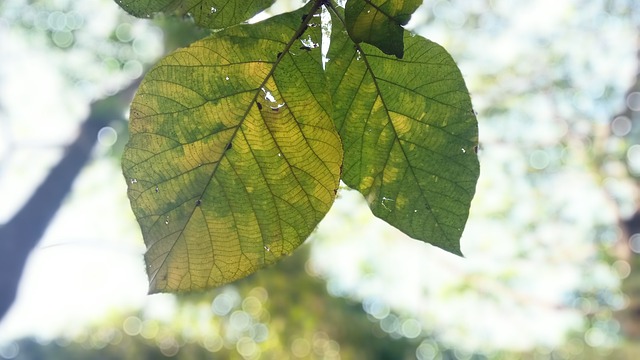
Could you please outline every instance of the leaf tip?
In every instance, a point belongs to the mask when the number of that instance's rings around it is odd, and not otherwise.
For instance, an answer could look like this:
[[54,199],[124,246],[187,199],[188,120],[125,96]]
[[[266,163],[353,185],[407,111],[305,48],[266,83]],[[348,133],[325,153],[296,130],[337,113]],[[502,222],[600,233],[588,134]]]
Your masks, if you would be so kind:
[[465,258],[465,256],[462,252],[459,243],[456,243],[456,244],[444,246],[434,245],[435,246],[453,255],[457,256],[461,258]]

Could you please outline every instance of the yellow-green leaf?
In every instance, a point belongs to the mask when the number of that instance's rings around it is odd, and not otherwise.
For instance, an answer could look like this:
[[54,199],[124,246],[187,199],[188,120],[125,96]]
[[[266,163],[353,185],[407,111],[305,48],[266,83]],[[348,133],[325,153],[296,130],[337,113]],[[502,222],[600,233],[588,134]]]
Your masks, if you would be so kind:
[[355,46],[335,28],[340,24],[335,19],[327,72],[334,96],[334,118],[344,146],[343,181],[349,186],[360,191],[368,202],[374,214],[415,239],[423,240],[455,254],[460,254],[459,240],[466,222],[479,173],[479,167],[476,152],[478,140],[477,123],[468,92],[459,70],[452,58],[442,47],[421,37],[405,34],[405,57],[401,60],[384,54],[375,47],[364,44]]
[[[290,253],[304,241],[330,208],[338,186],[342,156],[341,142],[330,116],[330,97],[322,69],[319,49],[300,50],[297,30],[302,14],[310,11],[306,9],[277,17],[255,25],[241,25],[215,34],[169,55],[149,71],[132,103],[129,140],[123,156],[123,171],[128,183],[128,194],[147,247],[145,257],[150,283],[150,292],[180,292],[214,287],[248,275]],[[304,35],[320,42],[319,28],[309,28]]]
[[272,5],[276,0],[115,0],[123,9],[132,15],[139,17],[147,18],[152,16],[157,13],[171,14],[181,16],[190,15],[199,26],[214,29],[222,28],[241,23],[249,19],[256,14]]
[[422,0],[350,0],[346,3],[345,10],[345,16],[346,28],[352,40],[356,43],[364,42],[376,46],[386,54],[402,58],[404,53],[404,49],[403,36],[404,30],[402,26],[407,24],[411,16],[422,2]]

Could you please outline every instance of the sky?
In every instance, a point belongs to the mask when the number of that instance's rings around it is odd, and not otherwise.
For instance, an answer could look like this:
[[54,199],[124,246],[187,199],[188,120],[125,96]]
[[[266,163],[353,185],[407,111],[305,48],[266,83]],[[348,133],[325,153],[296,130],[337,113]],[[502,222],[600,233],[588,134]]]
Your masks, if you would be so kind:
[[[623,175],[599,172],[588,155],[593,146],[584,137],[608,127],[609,118],[625,106],[625,95],[636,71],[637,13],[626,14],[625,1],[613,2],[607,13],[603,1],[444,1],[426,3],[413,17],[409,27],[444,46],[458,62],[470,91],[479,122],[481,175],[462,242],[465,260],[411,239],[372,216],[359,194],[341,188],[339,199],[311,239],[310,272],[325,279],[331,294],[362,300],[364,308],[391,334],[413,338],[420,329],[438,331],[443,341],[472,349],[524,349],[560,346],[570,330],[585,331],[585,341],[597,347],[617,342],[614,319],[605,318],[591,329],[586,329],[585,314],[624,306],[624,297],[618,289],[626,270],[624,262],[608,263],[598,257],[599,244],[616,242],[616,216],[633,208],[628,199],[638,195]],[[44,2],[49,9],[68,9],[63,13],[39,11],[20,13],[25,0],[6,0],[0,7],[0,199],[0,222],[8,221],[59,158],[64,145],[73,139],[78,124],[88,112],[88,101],[118,90],[161,54],[161,34],[147,21],[128,18],[110,0],[58,1]],[[81,332],[84,325],[104,318],[106,314],[170,303],[170,295],[146,296],[147,282],[143,262],[144,244],[126,199],[126,187],[117,159],[109,154],[118,134],[114,129],[105,128],[91,162],[74,184],[72,192],[30,258],[15,306],[0,327],[0,343],[29,334],[47,338]],[[610,295],[605,305],[569,295],[599,288]],[[67,50],[69,32],[75,36],[76,47]],[[35,25],[31,32],[18,25],[18,20]],[[121,41],[106,41],[115,28]],[[47,29],[53,29],[52,41],[60,48],[52,49]],[[613,195],[607,184],[620,184]]]

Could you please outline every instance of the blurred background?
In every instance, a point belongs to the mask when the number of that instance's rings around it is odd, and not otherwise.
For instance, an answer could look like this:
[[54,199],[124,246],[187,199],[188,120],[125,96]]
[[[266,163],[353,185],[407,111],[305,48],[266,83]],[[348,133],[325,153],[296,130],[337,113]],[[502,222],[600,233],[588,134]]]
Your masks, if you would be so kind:
[[[359,194],[343,188],[333,208],[304,246],[282,262],[247,278],[209,292],[178,296],[164,294],[147,296],[147,281],[142,256],[145,244],[129,207],[119,161],[126,136],[128,104],[143,73],[166,52],[207,35],[184,19],[139,20],[126,15],[112,0],[4,0],[0,5],[0,278],[1,290],[0,359],[154,359],[158,358],[285,359],[640,359],[640,105],[640,9],[634,0],[453,0],[426,1],[411,20],[408,28],[444,46],[458,62],[470,91],[479,122],[481,175],[462,242],[464,260],[408,237],[373,217]],[[301,7],[301,0],[280,1],[271,13]]]

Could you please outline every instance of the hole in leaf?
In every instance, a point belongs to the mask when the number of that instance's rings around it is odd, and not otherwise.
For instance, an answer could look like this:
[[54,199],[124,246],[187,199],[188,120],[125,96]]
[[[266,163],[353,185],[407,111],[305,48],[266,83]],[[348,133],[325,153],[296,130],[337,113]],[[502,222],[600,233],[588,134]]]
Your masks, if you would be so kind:
[[270,106],[270,107],[273,111],[277,111],[281,108],[285,106],[285,103],[281,103],[276,106]]
[[262,87],[261,89],[264,93],[264,99],[270,102],[275,103],[277,102],[271,91],[267,90],[266,88]]

